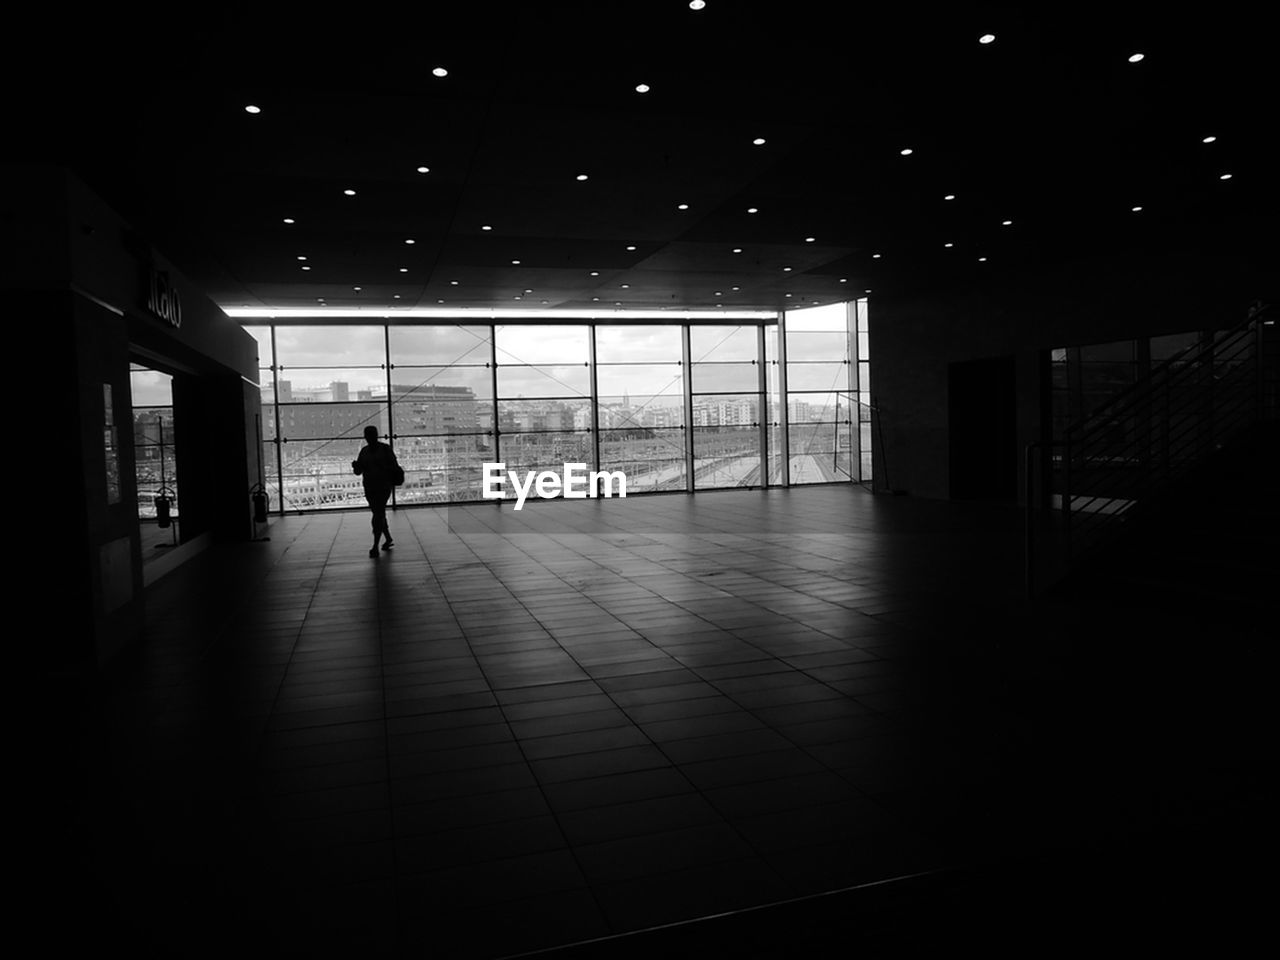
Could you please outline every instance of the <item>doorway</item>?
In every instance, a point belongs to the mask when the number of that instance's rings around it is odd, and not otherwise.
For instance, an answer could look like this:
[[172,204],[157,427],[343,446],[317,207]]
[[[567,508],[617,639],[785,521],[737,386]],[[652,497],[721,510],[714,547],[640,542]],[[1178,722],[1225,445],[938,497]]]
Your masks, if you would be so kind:
[[180,506],[177,450],[173,411],[173,376],[162,371],[132,361],[130,368],[132,407],[132,422],[137,500],[136,509],[144,568],[159,559],[180,543]]

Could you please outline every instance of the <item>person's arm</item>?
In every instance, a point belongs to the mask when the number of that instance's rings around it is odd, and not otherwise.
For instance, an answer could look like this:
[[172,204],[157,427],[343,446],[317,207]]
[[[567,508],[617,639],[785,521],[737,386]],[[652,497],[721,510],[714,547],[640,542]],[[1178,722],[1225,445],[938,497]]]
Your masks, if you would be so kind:
[[363,473],[363,465],[360,460],[363,456],[363,450],[356,460],[352,461],[353,474],[360,475]]

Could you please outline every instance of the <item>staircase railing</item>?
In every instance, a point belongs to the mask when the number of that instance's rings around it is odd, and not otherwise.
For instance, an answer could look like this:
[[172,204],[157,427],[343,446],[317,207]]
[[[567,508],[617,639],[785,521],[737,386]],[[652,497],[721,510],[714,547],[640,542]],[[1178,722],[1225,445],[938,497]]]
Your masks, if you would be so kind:
[[[1035,488],[1034,452],[1027,451],[1027,591],[1032,596],[1047,581],[1049,562],[1066,571],[1083,554],[1098,547],[1126,525],[1135,510],[1262,417],[1276,415],[1276,362],[1271,350],[1276,338],[1264,335],[1263,307],[1258,303],[1245,321],[1230,329],[1211,333],[1153,369],[1148,376],[1065,429],[1061,442],[1048,445],[1050,469],[1040,482],[1050,484],[1051,498]],[[1057,512],[1056,523],[1038,524],[1034,508],[1047,498]],[[1032,533],[1038,526],[1042,532],[1038,542]]]

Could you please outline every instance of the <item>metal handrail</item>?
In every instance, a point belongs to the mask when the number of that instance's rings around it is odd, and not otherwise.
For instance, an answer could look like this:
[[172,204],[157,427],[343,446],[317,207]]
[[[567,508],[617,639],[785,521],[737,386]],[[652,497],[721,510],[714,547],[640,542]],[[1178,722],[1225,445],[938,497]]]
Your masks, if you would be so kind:
[[1062,454],[1047,459],[1041,488],[1044,495],[1053,489],[1054,464],[1058,467],[1065,563],[1101,541],[1109,530],[1120,526],[1138,503],[1148,501],[1157,489],[1188,471],[1255,419],[1266,404],[1260,317],[1266,307],[1256,303],[1245,320],[1229,329],[1215,331],[1165,360],[1142,379],[1064,429],[1062,441],[1030,443],[1025,450],[1025,584],[1028,597],[1033,598],[1041,583],[1036,568],[1036,459],[1047,450],[1060,449]]

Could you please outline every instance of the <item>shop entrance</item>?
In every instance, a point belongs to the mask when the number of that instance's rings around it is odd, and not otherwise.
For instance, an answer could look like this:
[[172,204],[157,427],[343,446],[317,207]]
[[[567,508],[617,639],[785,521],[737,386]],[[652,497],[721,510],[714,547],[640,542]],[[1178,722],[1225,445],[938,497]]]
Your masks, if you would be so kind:
[[136,510],[144,568],[159,559],[180,543],[180,526],[181,522],[177,450],[173,411],[173,377],[165,372],[131,361],[130,370],[132,405],[132,424],[137,497]]

